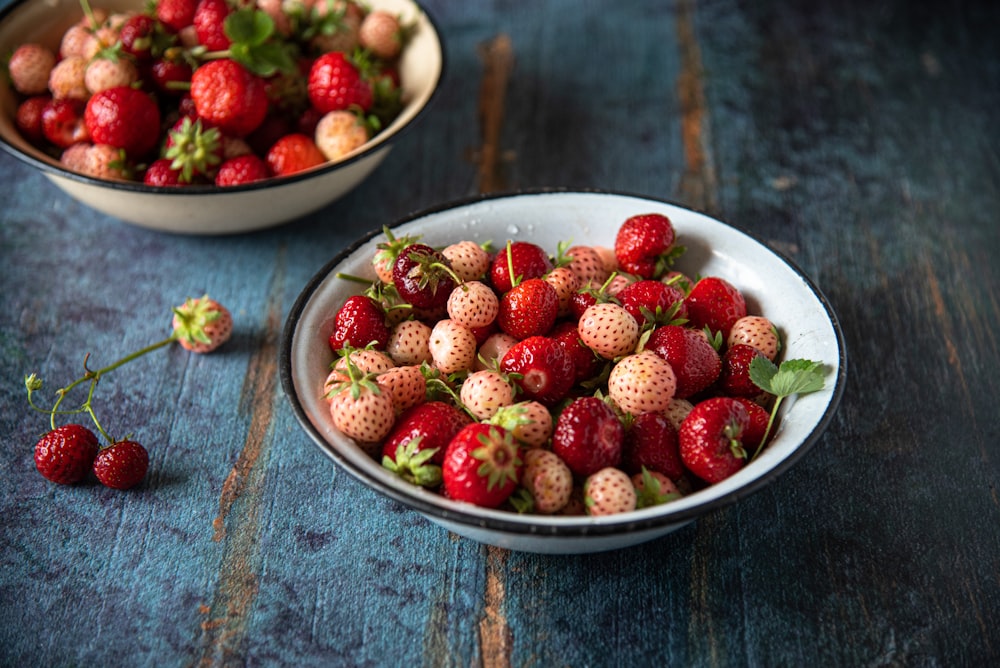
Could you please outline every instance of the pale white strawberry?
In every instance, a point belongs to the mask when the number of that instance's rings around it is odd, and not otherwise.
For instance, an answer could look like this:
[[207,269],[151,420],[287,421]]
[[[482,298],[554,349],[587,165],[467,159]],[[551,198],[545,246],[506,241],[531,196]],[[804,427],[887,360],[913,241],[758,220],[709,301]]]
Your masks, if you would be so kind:
[[363,15],[363,11],[357,2],[348,2],[344,0],[317,0],[311,3],[314,12],[317,17],[323,17],[333,11],[342,14],[338,20],[337,29],[331,32],[322,31],[310,40],[310,45],[315,52],[320,53],[331,51],[342,51],[346,53],[352,53],[359,47],[360,43],[358,34]]
[[351,349],[346,356],[339,357],[334,365],[333,370],[341,373],[346,380],[348,376],[348,364],[353,364],[361,373],[380,374],[396,366],[392,358],[384,351],[368,348],[360,349]]
[[492,288],[479,281],[469,281],[456,286],[450,294],[447,303],[447,311],[451,319],[471,329],[485,327],[494,322],[499,311],[499,300]]
[[531,494],[533,501],[533,511],[542,514],[553,514],[564,510],[570,501],[573,490],[573,476],[571,470],[560,457],[551,451],[538,448],[530,448],[524,452],[523,458],[524,464],[520,481],[521,486]]
[[429,349],[431,354],[433,366],[443,373],[451,374],[472,369],[475,362],[477,342],[475,336],[470,329],[448,318],[437,321],[432,329],[429,341]]
[[70,146],[63,151],[60,157],[60,163],[70,170],[77,172],[85,172],[87,168],[87,160],[89,151],[92,146],[89,142],[78,142]]
[[681,493],[676,484],[667,476],[659,472],[645,469],[640,473],[632,475],[631,480],[637,496],[636,508],[643,508],[662,504],[680,497]]
[[604,516],[631,511],[636,508],[637,498],[635,489],[629,476],[622,470],[612,467],[605,467],[587,477],[583,489],[585,506],[588,514],[592,516]]
[[550,410],[539,402],[534,400],[528,400],[515,403],[497,411],[490,421],[512,433],[517,440],[529,447],[539,448],[545,446],[551,437],[554,429],[554,421]]
[[397,365],[418,365],[431,362],[432,358],[429,345],[432,329],[429,325],[417,320],[404,320],[393,327],[385,350]]
[[558,316],[565,316],[569,314],[571,309],[570,304],[572,297],[580,287],[581,283],[578,277],[569,266],[565,266],[555,268],[542,278],[554,288],[558,297]]
[[596,286],[602,285],[611,274],[606,268],[601,255],[593,246],[571,246],[564,254],[572,259],[568,267],[577,275],[581,286],[590,284]]
[[54,98],[59,99],[72,99],[86,101],[90,95],[85,82],[85,77],[87,62],[82,56],[70,56],[57,63],[50,72],[48,87]]
[[593,304],[584,311],[578,323],[578,333],[583,343],[605,359],[614,359],[633,352],[638,344],[640,333],[639,325],[623,306],[611,302]]
[[316,145],[327,159],[331,161],[339,160],[367,142],[369,138],[367,127],[357,115],[349,111],[343,110],[327,112],[318,122],[314,134],[314,140]]
[[392,399],[388,393],[380,391],[376,384],[370,380],[366,382],[349,383],[342,385],[340,390],[336,392],[330,401],[330,413],[336,428],[352,439],[364,443],[375,443],[385,438],[392,429],[396,414]]
[[681,424],[693,408],[693,404],[686,399],[678,398],[674,397],[671,401],[668,406],[663,412],[674,428],[679,430]]
[[612,248],[597,245],[592,247],[600,258],[608,277],[619,269],[618,262],[614,249]]
[[80,55],[89,61],[96,59],[102,51],[115,44],[119,38],[119,27],[106,23],[93,32],[92,39],[84,42]]
[[776,327],[768,318],[761,316],[748,315],[741,318],[734,323],[727,337],[727,347],[731,347],[737,344],[743,344],[748,345],[762,352],[769,360],[774,361],[778,354],[780,347],[780,339]]
[[358,37],[361,46],[367,49],[380,58],[387,59],[395,58],[400,52],[402,46],[401,27],[398,18],[389,12],[381,10],[373,10],[364,17],[359,27]]
[[218,302],[206,295],[198,299],[190,298],[181,305],[173,309],[172,327],[174,337],[184,349],[197,353],[207,353],[215,350],[230,338],[233,328],[233,320],[230,311]]
[[128,86],[139,80],[140,76],[137,66],[131,59],[121,57],[113,59],[98,57],[91,60],[85,69],[84,82],[86,87],[91,94],[119,86]]
[[16,90],[26,96],[31,96],[46,93],[48,89],[49,76],[57,61],[56,54],[50,49],[42,45],[34,43],[28,43],[18,47],[10,57],[8,64],[8,70],[11,81]]
[[459,398],[468,411],[480,421],[490,420],[498,410],[513,403],[515,394],[514,386],[499,372],[491,370],[483,370],[470,373],[462,383],[459,394]]
[[125,159],[120,149],[106,144],[98,144],[94,145],[88,145],[81,171],[86,174],[93,177],[111,180],[128,180],[128,176],[125,171]]
[[624,411],[633,415],[649,412],[661,412],[667,409],[676,391],[676,377],[671,364],[650,350],[625,356],[612,367],[608,380],[608,396]]
[[64,32],[60,42],[59,55],[62,59],[73,57],[78,57],[85,58],[85,53],[90,53],[94,39],[92,31],[88,25],[81,22],[70,27]]
[[632,279],[623,274],[615,274],[606,284],[605,291],[609,296],[613,297],[617,296],[620,292],[632,282]]
[[481,246],[470,240],[464,240],[446,246],[441,252],[445,256],[456,275],[464,281],[480,280],[486,273],[490,265],[490,257],[488,252]]
[[383,234],[386,240],[379,242],[372,259],[372,264],[377,276],[381,282],[387,285],[393,285],[393,267],[400,253],[411,244],[419,241],[422,235],[404,235],[397,238],[391,228],[383,226]]
[[396,366],[376,375],[375,382],[382,390],[390,395],[397,415],[410,408],[426,400],[427,388],[426,379],[419,366]]
[[497,332],[487,337],[480,347],[474,367],[474,369],[479,370],[487,368],[495,368],[497,364],[510,349],[519,342],[515,337],[502,332]]

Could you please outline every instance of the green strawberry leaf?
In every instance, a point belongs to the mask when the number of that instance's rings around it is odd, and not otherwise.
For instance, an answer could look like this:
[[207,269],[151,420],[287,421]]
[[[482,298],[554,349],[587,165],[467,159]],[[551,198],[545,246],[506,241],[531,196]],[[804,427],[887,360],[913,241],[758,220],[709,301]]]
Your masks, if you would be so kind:
[[284,41],[271,41],[276,29],[273,19],[261,10],[245,8],[234,12],[227,17],[224,24],[224,32],[231,41],[229,52],[230,57],[241,64],[253,73],[263,77],[273,76],[277,72],[292,72],[296,68],[291,51],[293,47]]
[[275,25],[273,20],[267,13],[255,9],[244,8],[231,13],[224,21],[224,31],[226,35],[232,42],[250,45],[260,45],[266,42],[275,31]]
[[763,450],[763,444],[767,442],[780,405],[784,399],[790,396],[811,393],[823,389],[827,370],[823,363],[802,359],[785,360],[778,366],[762,356],[758,356],[750,363],[749,372],[751,381],[764,391],[774,395],[775,399],[760,447],[754,455]]

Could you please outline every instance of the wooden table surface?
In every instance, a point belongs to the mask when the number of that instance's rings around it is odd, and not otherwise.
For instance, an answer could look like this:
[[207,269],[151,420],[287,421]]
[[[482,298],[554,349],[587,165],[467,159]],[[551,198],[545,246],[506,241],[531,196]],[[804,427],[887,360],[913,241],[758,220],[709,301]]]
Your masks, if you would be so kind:
[[[188,665],[403,666],[981,666],[1000,661],[1000,298],[1000,196],[1000,5],[990,2],[678,0],[674,2],[543,0],[526,3],[428,1],[425,6],[447,41],[447,76],[432,109],[361,188],[314,215],[267,231],[232,237],[186,237],[138,229],[84,208],[7,153],[0,155],[0,434],[0,664],[7,666]],[[458,538],[340,474],[299,429],[278,383],[276,354],[285,315],[308,278],[354,238],[416,210],[481,192],[539,187],[600,188],[664,198],[747,228],[796,261],[826,294],[844,326],[850,361],[849,383],[833,425],[808,456],[768,488],[665,537],[625,550],[578,556],[547,556],[503,551]],[[171,305],[206,291],[231,307],[236,335],[219,354],[197,357],[174,348],[149,356],[101,382],[99,402],[112,430],[132,432],[151,449],[151,471],[140,488],[123,494],[91,484],[56,487],[35,472],[31,448],[47,422],[25,402],[22,379],[34,370],[54,388],[77,376],[84,353],[105,362],[167,335]]]

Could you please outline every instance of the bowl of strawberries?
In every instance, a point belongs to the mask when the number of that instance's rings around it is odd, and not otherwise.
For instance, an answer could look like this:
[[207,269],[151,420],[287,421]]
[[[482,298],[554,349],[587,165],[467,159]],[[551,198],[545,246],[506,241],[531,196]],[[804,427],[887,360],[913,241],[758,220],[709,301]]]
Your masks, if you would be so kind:
[[789,260],[744,230],[664,201],[613,192],[536,191],[476,198],[415,215],[362,238],[332,259],[305,287],[286,319],[279,362],[282,384],[299,423],[322,452],[363,484],[426,516],[431,522],[470,539],[506,548],[541,553],[579,553],[621,548],[662,536],[769,485],[819,442],[839,403],[848,372],[844,339],[833,309],[816,285]]
[[48,0],[44,3],[20,0],[0,12],[0,51],[6,55],[8,75],[0,80],[0,147],[37,168],[60,189],[92,208],[145,228],[188,234],[232,234],[274,226],[321,209],[356,187],[386,159],[394,141],[422,115],[438,90],[445,58],[439,34],[431,18],[413,0],[266,0],[239,4],[224,0]]

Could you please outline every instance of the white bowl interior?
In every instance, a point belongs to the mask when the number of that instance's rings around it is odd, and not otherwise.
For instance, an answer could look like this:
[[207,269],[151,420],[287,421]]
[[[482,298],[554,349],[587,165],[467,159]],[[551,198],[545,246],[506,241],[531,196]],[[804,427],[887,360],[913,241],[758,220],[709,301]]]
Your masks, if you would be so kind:
[[[55,185],[91,207],[137,225],[165,231],[196,234],[227,234],[259,229],[297,218],[337,200],[364,180],[388,156],[391,139],[416,118],[432,98],[443,73],[443,51],[436,29],[422,9],[410,0],[372,0],[371,8],[385,9],[416,25],[399,65],[405,107],[395,120],[373,139],[333,165],[325,165],[292,177],[229,190],[210,187],[187,190],[150,188],[136,183],[117,183],[98,180],[73,173],[23,139],[13,122],[18,100],[6,77],[0,79],[0,138],[23,157],[40,168]],[[0,53],[9,53],[25,42],[39,42],[57,50],[62,33],[83,15],[78,0],[34,0],[12,7],[0,24]],[[139,10],[146,4],[139,0],[101,0],[91,5],[113,11]]]
[[[475,508],[410,485],[387,471],[333,426],[321,388],[333,356],[327,344],[335,311],[348,295],[358,292],[357,285],[335,277],[336,272],[373,277],[370,261],[381,234],[362,243],[304,293],[305,300],[288,344],[291,384],[319,446],[358,478],[399,498],[413,501],[431,519],[459,533],[486,542],[533,551],[579,551],[619,546],[650,538],[682,526],[704,509],[730,502],[780,472],[826,420],[842,390],[844,353],[839,329],[824,300],[795,268],[760,242],[745,233],[709,217],[661,201],[606,193],[532,193],[484,200],[423,215],[398,227],[395,234],[421,234],[430,245],[444,245],[462,238],[502,245],[508,240],[529,240],[553,251],[559,241],[611,247],[619,225],[631,215],[652,212],[668,215],[678,232],[678,242],[688,249],[676,267],[692,276],[719,275],[743,290],[752,311],[766,315],[780,327],[785,339],[785,359],[803,358],[825,362],[829,370],[825,390],[786,401],[780,425],[767,449],[734,476],[669,504],[608,517],[551,517]],[[628,536],[629,529],[644,528]]]

